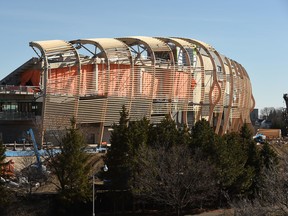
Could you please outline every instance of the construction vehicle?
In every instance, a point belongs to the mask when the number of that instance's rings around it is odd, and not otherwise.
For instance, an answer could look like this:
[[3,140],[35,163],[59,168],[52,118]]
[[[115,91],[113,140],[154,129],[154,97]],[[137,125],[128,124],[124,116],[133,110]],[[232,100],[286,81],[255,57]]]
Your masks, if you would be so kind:
[[254,137],[253,135],[253,139],[258,143],[264,143],[266,140],[266,136],[260,133],[257,133]]
[[276,139],[281,139],[282,137],[281,133],[281,129],[259,129],[258,128],[257,133],[253,138],[255,138],[253,139],[261,137],[264,140],[269,139],[267,140]]

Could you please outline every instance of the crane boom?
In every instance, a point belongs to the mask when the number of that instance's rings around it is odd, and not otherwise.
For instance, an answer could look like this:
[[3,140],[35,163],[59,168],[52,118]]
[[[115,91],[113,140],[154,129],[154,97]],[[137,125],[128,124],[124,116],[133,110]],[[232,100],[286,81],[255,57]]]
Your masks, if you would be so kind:
[[288,111],[288,93],[287,93],[283,95],[283,97],[286,103],[286,114]]
[[286,108],[284,112],[284,119],[286,126],[286,136],[288,133],[288,93],[287,93],[283,95],[283,97],[286,103]]
[[34,150],[37,161],[37,165],[40,170],[42,168],[42,164],[39,151],[38,150],[38,146],[36,142],[33,130],[30,128],[29,131],[30,136],[33,143]]

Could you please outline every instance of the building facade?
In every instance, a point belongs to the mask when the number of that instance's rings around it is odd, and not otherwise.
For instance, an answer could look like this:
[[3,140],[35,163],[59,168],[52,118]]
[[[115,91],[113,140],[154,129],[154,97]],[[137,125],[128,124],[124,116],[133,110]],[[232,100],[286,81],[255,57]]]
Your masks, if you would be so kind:
[[[88,143],[95,143],[109,142],[109,127],[119,120],[119,112],[124,104],[128,110],[130,121],[140,119],[145,116],[154,124],[159,123],[167,113],[180,125],[187,124],[190,128],[197,121],[203,118],[207,120],[218,134],[223,134],[229,131],[238,131],[244,122],[250,123],[250,113],[254,108],[255,103],[252,93],[252,88],[248,74],[242,65],[218,52],[211,46],[205,43],[194,39],[171,37],[172,38],[138,36],[140,37],[82,39],[69,41],[57,40],[30,42],[30,45],[37,55],[10,74],[1,81],[0,97],[1,101],[0,121],[24,121],[20,116],[23,110],[32,115],[29,119],[31,125],[38,130],[38,139],[43,141],[44,134],[50,131],[61,130],[69,125],[69,119],[73,116],[86,132]],[[18,116],[19,120],[8,118],[8,114]],[[5,141],[5,131],[3,135]]]

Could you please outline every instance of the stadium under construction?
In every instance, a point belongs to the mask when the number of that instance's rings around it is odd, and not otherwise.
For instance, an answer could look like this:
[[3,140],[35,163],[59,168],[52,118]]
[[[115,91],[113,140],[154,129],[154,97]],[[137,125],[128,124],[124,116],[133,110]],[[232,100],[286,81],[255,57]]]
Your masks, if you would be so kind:
[[38,41],[30,42],[30,46],[35,52],[35,56],[0,81],[0,134],[4,143],[18,141],[29,128],[33,128],[37,140],[40,144],[50,131],[61,130],[70,124],[69,119],[73,116],[84,131],[88,143],[109,143],[109,129],[113,123],[119,121],[119,113],[123,105],[128,109],[130,121],[140,119],[145,116],[154,124],[159,123],[165,115],[169,114],[179,126],[186,124],[190,127],[197,121],[203,118],[207,120],[218,134],[223,134],[229,131],[238,131],[244,122],[250,123],[250,113],[255,105],[249,76],[243,66],[235,61],[221,54],[211,46],[203,42],[193,39],[174,37],[140,37],[80,39],[68,41],[60,40]]

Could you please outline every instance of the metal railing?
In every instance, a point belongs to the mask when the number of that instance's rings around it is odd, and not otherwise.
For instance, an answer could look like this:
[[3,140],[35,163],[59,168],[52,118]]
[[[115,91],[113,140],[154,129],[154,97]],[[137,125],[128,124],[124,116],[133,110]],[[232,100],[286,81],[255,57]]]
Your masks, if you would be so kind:
[[40,90],[39,86],[23,86],[5,85],[0,85],[0,94],[23,94],[27,95],[39,94]]
[[24,112],[8,111],[4,111],[0,112],[0,120],[31,120],[35,119],[35,115],[36,116],[34,112]]

